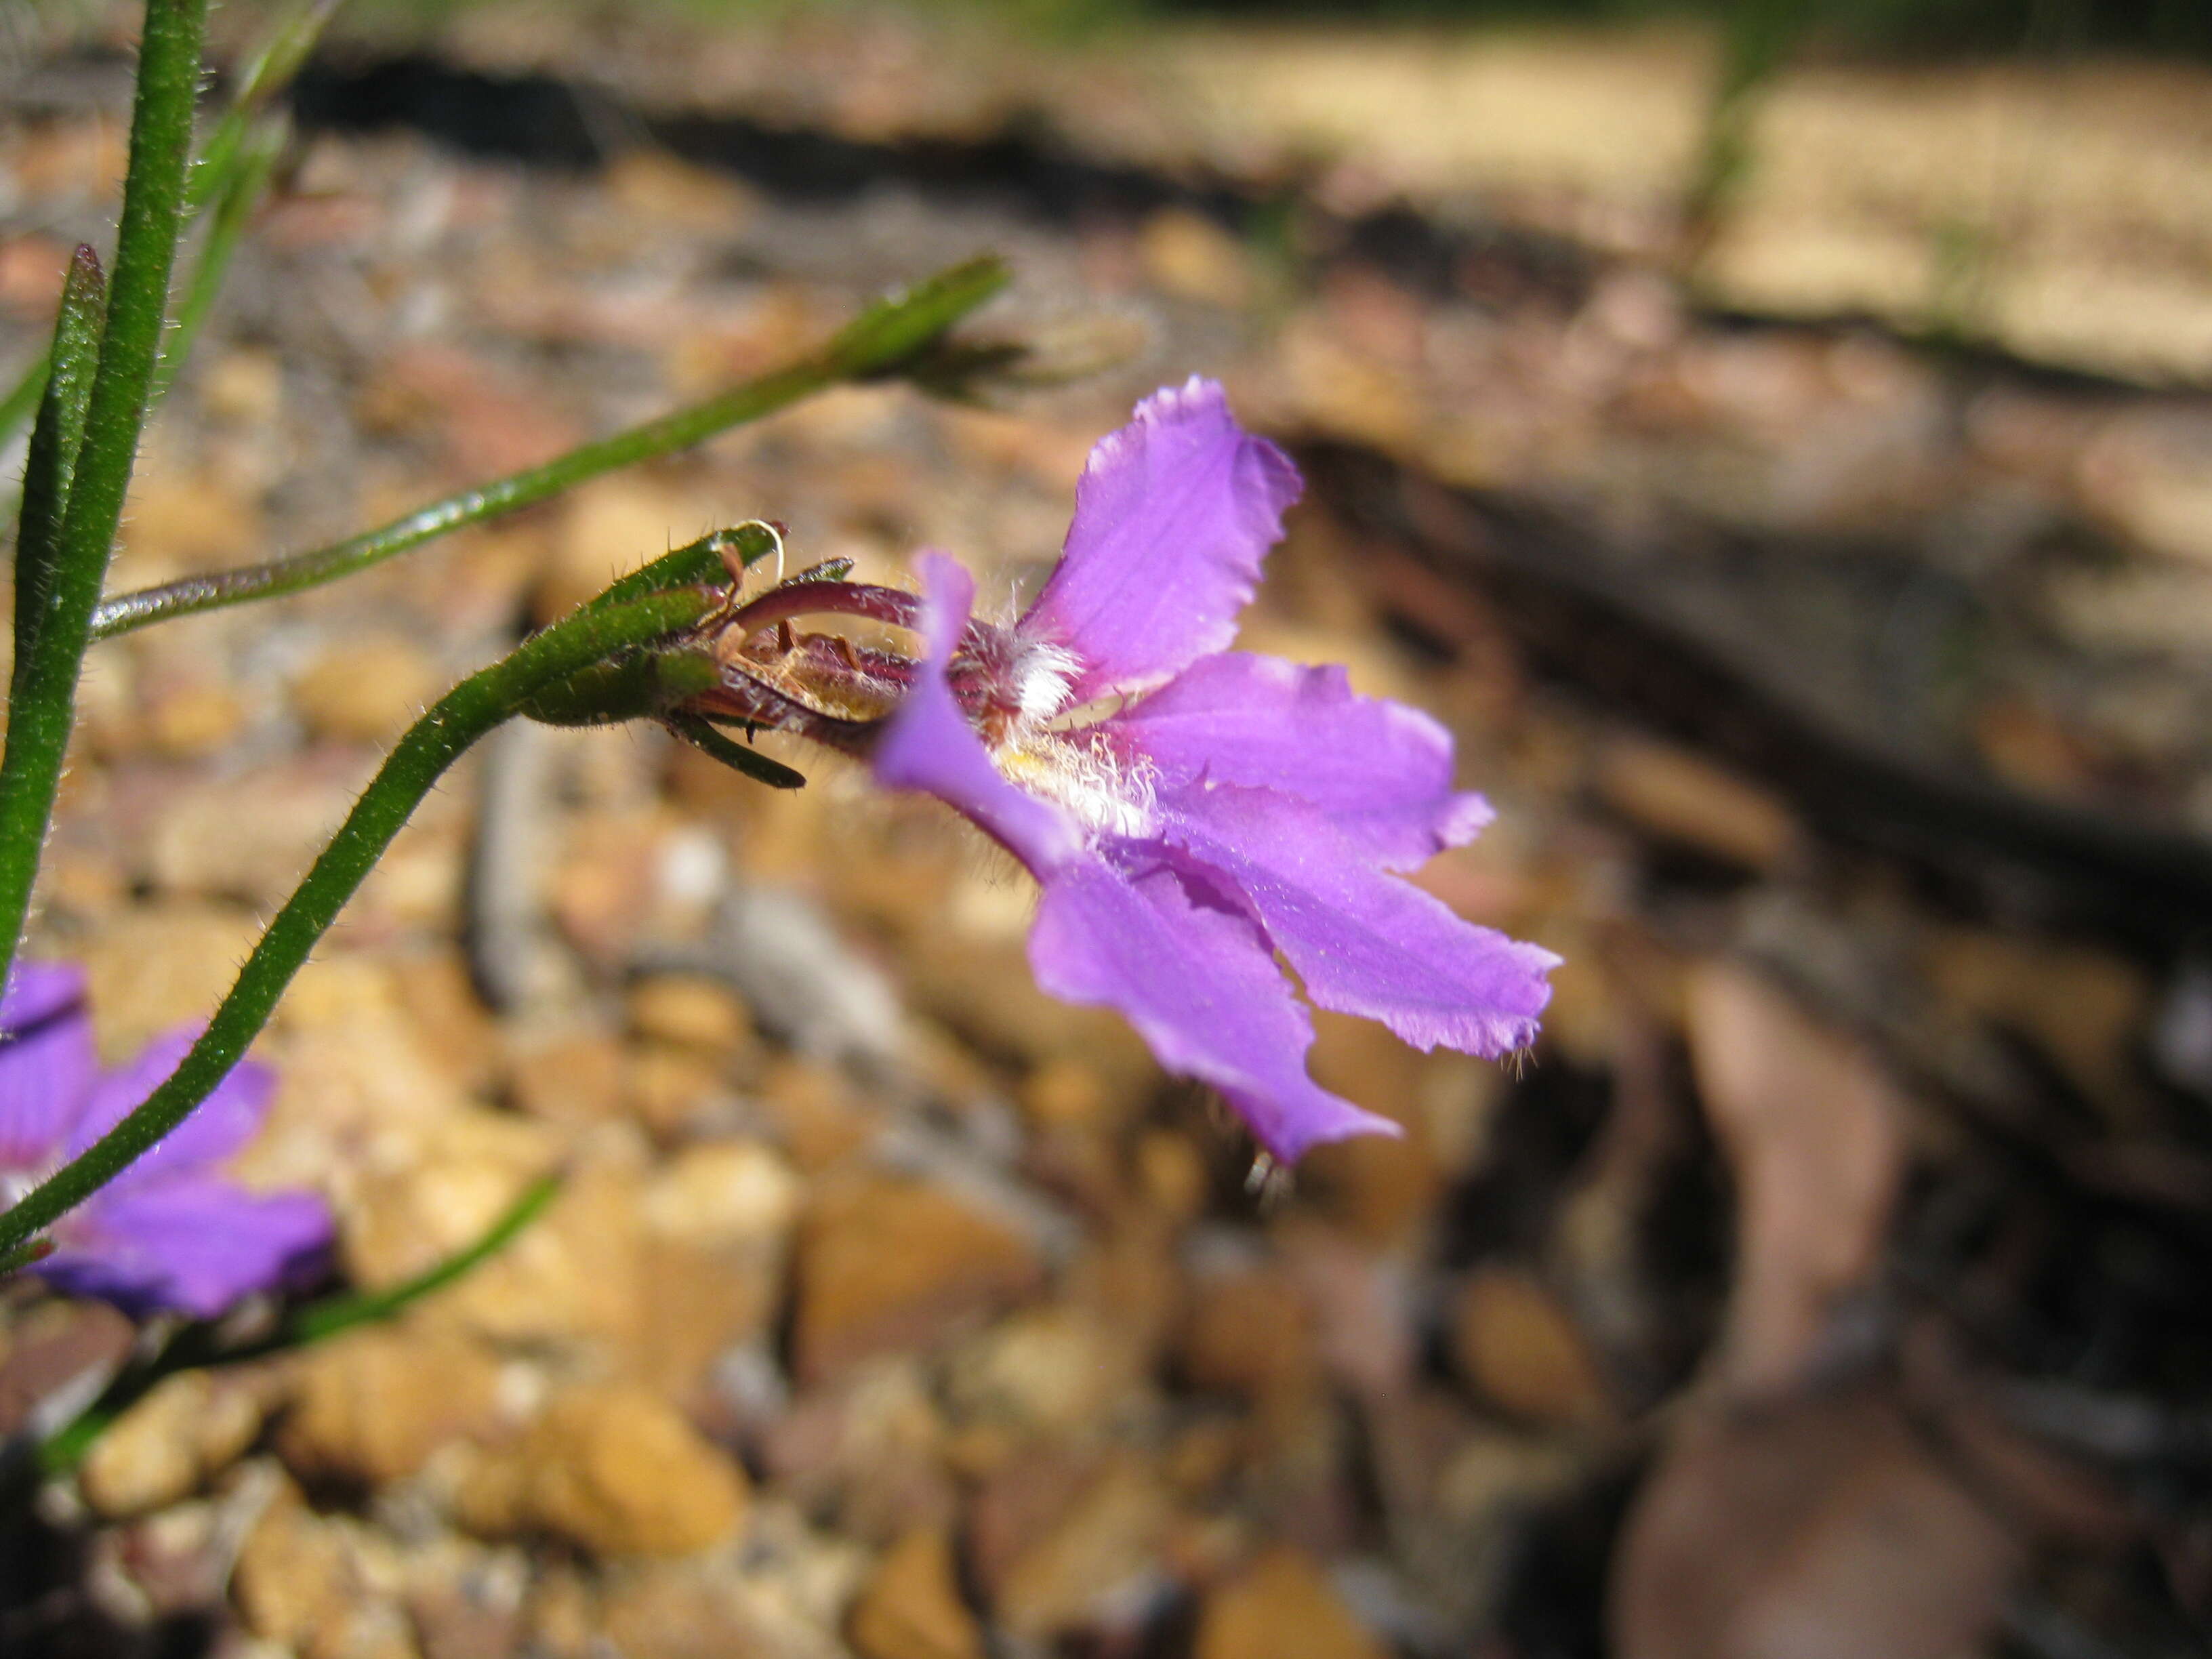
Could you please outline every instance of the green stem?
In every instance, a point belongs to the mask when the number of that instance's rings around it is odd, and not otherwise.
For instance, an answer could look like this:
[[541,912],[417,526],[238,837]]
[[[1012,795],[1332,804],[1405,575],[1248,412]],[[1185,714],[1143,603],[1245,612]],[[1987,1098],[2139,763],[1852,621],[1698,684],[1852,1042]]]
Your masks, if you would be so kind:
[[53,565],[84,431],[106,301],[106,284],[96,256],[88,246],[78,246],[64,287],[50,359],[55,369],[48,381],[26,457],[15,574],[13,688],[17,696],[30,665],[39,659],[34,645],[54,595]]
[[237,604],[294,593],[357,572],[442,535],[517,510],[611,471],[685,449],[731,428],[761,418],[830,386],[895,372],[1003,286],[1007,276],[1001,262],[988,257],[951,268],[908,292],[870,307],[820,350],[781,369],[738,386],[714,398],[575,450],[548,463],[434,501],[380,527],[332,544],[260,564],[186,579],[112,598],[100,606],[94,621],[94,637],[106,639],[153,623]]
[[166,317],[169,283],[181,218],[208,0],[148,0],[122,211],[105,327],[85,418],[85,431],[52,562],[46,614],[11,690],[9,725],[0,766],[0,981],[12,963],[41,854],[71,727],[79,671],[129,484]]
[[302,1308],[265,1340],[235,1352],[234,1358],[245,1359],[323,1341],[361,1325],[388,1320],[415,1302],[453,1283],[505,1248],[549,1206],[560,1189],[562,1181],[557,1174],[543,1176],[530,1185],[517,1201],[477,1241],[404,1284],[382,1291],[362,1292],[329,1298]]
[[150,1359],[128,1368],[103,1390],[99,1399],[37,1448],[37,1474],[50,1479],[72,1471],[116,1419],[167,1377],[186,1370],[235,1365],[319,1343],[358,1326],[390,1320],[419,1300],[452,1284],[504,1249],[543,1212],[562,1188],[558,1174],[538,1178],[480,1237],[414,1278],[383,1291],[350,1293],[331,1297],[301,1308],[261,1340],[230,1347],[217,1346],[216,1326],[189,1325]]
[[585,606],[453,689],[416,722],[398,742],[325,851],[265,931],[204,1030],[172,1075],[108,1133],[0,1216],[0,1255],[45,1228],[110,1181],[176,1127],[243,1057],[295,973],[435,781],[471,744],[520,709],[539,690],[620,651],[651,641],[702,620],[720,600],[710,589],[679,587]]

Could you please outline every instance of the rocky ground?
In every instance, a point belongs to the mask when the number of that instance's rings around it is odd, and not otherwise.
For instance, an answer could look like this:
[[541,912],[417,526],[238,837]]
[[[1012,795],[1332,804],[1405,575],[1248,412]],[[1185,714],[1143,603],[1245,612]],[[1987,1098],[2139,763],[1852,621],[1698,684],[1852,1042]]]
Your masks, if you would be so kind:
[[[1409,1130],[1270,1176],[1202,1092],[1165,1079],[1121,1025],[1042,998],[1022,963],[1025,888],[947,816],[797,753],[811,787],[773,796],[647,731],[505,732],[434,796],[289,997],[261,1050],[283,1087],[248,1175],[330,1194],[345,1281],[392,1285],[475,1237],[538,1174],[566,1172],[555,1206],[505,1255],[400,1321],[301,1355],[165,1384],[40,1500],[0,1615],[6,1653],[356,1656],[1095,1655],[1168,1659],[2195,1653],[2212,1607],[2203,1336],[2212,1241],[2212,784],[2208,415],[2186,360],[2097,362],[2103,380],[1871,325],[1716,313],[1650,234],[1561,189],[1428,191],[1383,149],[1289,172],[1279,144],[1164,108],[1136,58],[1099,58],[1054,133],[980,94],[989,52],[866,19],[690,43],[471,21],[426,60],[358,41],[309,77],[294,164],[144,456],[115,582],[129,586],[325,540],[775,364],[881,288],[991,246],[1018,273],[993,323],[1108,370],[978,410],[892,386],[849,391],[316,595],[149,629],[94,653],[34,947],[86,961],[110,1057],[205,1009],[392,738],[440,689],[626,568],[718,524],[780,519],[796,553],[895,580],[917,546],[952,548],[1005,594],[1049,566],[1086,447],[1161,380],[1220,374],[1246,418],[1297,447],[1314,482],[1243,638],[1437,712],[1500,821],[1421,879],[1460,909],[1564,954],[1544,1042],[1519,1066],[1413,1053],[1370,1025],[1323,1018],[1318,1074]],[[54,41],[0,118],[0,345],[30,350],[70,242],[102,234],[121,161],[121,67],[87,41]],[[0,1425],[21,1433],[131,1340],[117,1318],[15,1287],[0,1319]],[[1245,37],[1234,61],[1310,68],[1310,41]],[[1410,73],[1386,41],[1350,83]],[[1255,108],[1305,96],[1285,70]]]

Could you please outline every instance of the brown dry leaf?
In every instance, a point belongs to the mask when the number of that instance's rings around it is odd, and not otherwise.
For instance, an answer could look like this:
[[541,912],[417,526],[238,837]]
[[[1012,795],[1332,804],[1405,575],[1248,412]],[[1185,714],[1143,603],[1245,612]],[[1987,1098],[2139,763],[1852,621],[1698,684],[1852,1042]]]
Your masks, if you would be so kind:
[[1902,1105],[1892,1084],[1862,1044],[1816,1024],[1783,994],[1740,967],[1717,962],[1697,969],[1688,988],[1688,1033],[1699,1091],[1739,1186],[1736,1279],[1717,1369],[1729,1387],[1749,1393],[1787,1385],[1801,1373],[1837,1296],[1864,1279],[1874,1265],[1903,1168]]
[[1522,1269],[1495,1263],[1469,1273],[1454,1300],[1450,1339],[1451,1355],[1460,1371],[1492,1402],[1517,1418],[1535,1423],[1566,1425],[1601,1421],[1610,1410],[1606,1385],[1586,1339],[1568,1311],[1536,1276]]
[[1622,1659],[1935,1659],[1978,1651],[2021,1555],[2019,1544],[1917,1441],[1895,1403],[1876,1394],[1798,1401],[1779,1409],[1690,1420],[1640,1494],[1626,1528],[1609,1590],[1610,1650]]
[[1603,801],[1641,828],[1663,839],[1679,842],[1725,862],[1755,870],[1768,871],[1786,859],[1801,839],[1802,829],[1790,808],[1765,787],[1692,750],[1637,737],[1616,736],[1601,744],[1594,758],[1594,785]]

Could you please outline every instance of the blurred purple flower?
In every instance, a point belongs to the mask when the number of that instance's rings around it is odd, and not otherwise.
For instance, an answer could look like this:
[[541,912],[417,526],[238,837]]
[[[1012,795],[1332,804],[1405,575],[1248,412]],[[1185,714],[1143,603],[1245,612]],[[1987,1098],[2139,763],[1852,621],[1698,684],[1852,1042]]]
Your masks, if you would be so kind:
[[[251,1292],[276,1285],[328,1245],[332,1224],[321,1199],[307,1193],[252,1194],[216,1171],[218,1165],[248,1141],[261,1124],[274,1088],[271,1073],[250,1060],[240,1063],[182,1125],[51,1230],[55,1249],[29,1269],[65,1292],[109,1300],[137,1316],[167,1309],[211,1318]],[[194,1037],[189,1030],[161,1037],[122,1070],[103,1075],[95,1058],[82,969],[62,963],[20,963],[0,998],[0,1201],[12,1203],[63,1164],[84,1151],[143,1100],[175,1069]]]
[[1450,736],[1419,710],[1352,694],[1345,673],[1225,649],[1302,480],[1282,453],[1237,425],[1218,385],[1195,379],[1150,398],[1091,454],[1060,562],[1031,608],[1009,628],[972,621],[973,579],[944,556],[922,556],[927,659],[873,750],[880,781],[936,795],[969,817],[1028,866],[1043,888],[1029,951],[1039,984],[1064,1000],[1112,1006],[1130,1019],[1164,1065],[1214,1085],[1276,1158],[1291,1162],[1316,1144],[1397,1127],[1318,1087],[1304,1068],[1313,1027],[1275,961],[1279,951],[1316,1006],[1373,1018],[1424,1050],[1441,1045],[1493,1057],[1533,1041],[1555,956],[1468,922],[1395,874],[1472,838],[1492,816],[1480,797],[1453,791]]

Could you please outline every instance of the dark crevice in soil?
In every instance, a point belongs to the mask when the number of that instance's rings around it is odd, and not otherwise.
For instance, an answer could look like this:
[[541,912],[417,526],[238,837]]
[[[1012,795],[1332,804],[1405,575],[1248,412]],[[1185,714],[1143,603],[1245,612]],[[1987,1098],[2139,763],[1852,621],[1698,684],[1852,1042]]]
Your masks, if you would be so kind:
[[[658,114],[586,82],[543,75],[502,76],[463,69],[416,53],[365,64],[326,61],[309,66],[294,87],[293,108],[303,127],[358,132],[404,127],[473,155],[573,171],[596,169],[629,145],[647,143],[793,201],[834,204],[889,185],[914,190],[947,205],[994,205],[1036,222],[1060,226],[1139,220],[1167,206],[1200,213],[1243,234],[1294,204],[1301,256],[1322,266],[1346,259],[1386,268],[1398,283],[1427,295],[1498,308],[1540,293],[1569,309],[1580,306],[1607,259],[1570,238],[1499,222],[1446,223],[1401,201],[1353,216],[1330,212],[1300,192],[1308,180],[1293,173],[1258,182],[1197,166],[1173,171],[1097,160],[1070,144],[1042,109],[1017,114],[985,137],[867,141],[732,115]],[[1984,343],[1914,336],[1910,343],[1942,356],[1967,374],[2008,376],[2031,385],[2136,397],[2143,388],[2094,373],[2033,362]],[[1899,334],[1889,320],[1864,315],[1790,319],[1706,307],[1697,313],[1705,326],[1832,337],[1849,333]]]
[[[577,171],[599,166],[625,144],[649,141],[693,163],[732,173],[763,190],[797,202],[836,203],[889,185],[905,186],[946,204],[990,205],[1049,226],[1136,220],[1171,205],[1204,214],[1238,231],[1296,196],[1302,180],[1291,177],[1259,185],[1195,169],[1181,175],[1085,156],[1057,135],[1042,112],[1015,118],[990,137],[871,142],[726,115],[659,115],[628,106],[603,90],[545,76],[499,76],[458,70],[426,57],[407,57],[357,68],[317,64],[297,82],[293,107],[302,125],[352,132],[405,127],[470,154]],[[1329,215],[1301,200],[1302,223],[1328,258],[1358,258],[1387,266],[1402,283],[1465,298],[1470,270],[1492,287],[1539,289],[1578,304],[1600,261],[1565,240],[1503,226],[1475,230],[1446,228],[1401,205],[1352,217]]]

